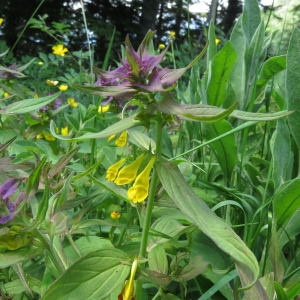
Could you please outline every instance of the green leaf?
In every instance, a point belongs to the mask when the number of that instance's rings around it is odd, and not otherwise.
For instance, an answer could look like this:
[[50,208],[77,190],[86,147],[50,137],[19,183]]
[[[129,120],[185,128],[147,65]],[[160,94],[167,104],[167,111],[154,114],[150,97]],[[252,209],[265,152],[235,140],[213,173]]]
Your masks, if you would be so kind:
[[215,33],[215,29],[213,20],[211,20],[210,23],[208,33],[208,37],[209,43],[207,51],[207,70],[209,67],[209,65],[215,55],[216,55],[217,51],[216,38]]
[[259,273],[259,267],[256,259],[254,255],[247,247],[237,234],[232,230],[230,226],[212,212],[203,200],[198,197],[187,183],[177,167],[169,163],[161,163],[157,165],[157,169],[160,180],[164,188],[179,209],[191,219],[194,223],[197,226],[221,248],[225,252],[229,254],[234,259],[238,269],[243,272],[250,271],[251,275],[250,280],[243,285],[244,288],[250,288],[257,280]]
[[4,108],[0,109],[0,115],[2,114],[4,115],[21,114],[37,110],[42,107],[50,103],[56,99],[57,98],[58,98],[61,93],[62,92],[59,92],[53,95],[40,98],[36,98],[24,100],[13,103],[9,105]]
[[41,300],[50,300],[54,299],[67,300],[75,300],[79,299],[92,300],[97,299],[99,300],[104,299],[110,295],[114,290],[124,283],[130,272],[130,266],[123,263],[125,262],[129,262],[129,260],[124,252],[117,249],[107,248],[109,249],[103,249],[89,253],[77,261],[58,278],[49,288],[42,297]]
[[224,101],[225,101],[227,92],[227,86],[231,72],[237,59],[237,54],[235,50],[230,41],[227,41],[223,48],[213,58],[211,64],[211,71],[208,76],[210,80],[207,87],[207,101],[208,105],[221,106]]
[[150,270],[167,275],[168,273],[168,261],[166,255],[165,249],[161,245],[157,245],[151,249],[148,254],[148,262]]
[[300,186],[300,177],[295,179],[284,183],[280,187],[276,192],[273,199],[273,204],[275,217],[278,225],[280,227],[289,220],[291,216],[295,213],[300,206],[300,198],[299,194]]
[[7,233],[0,236],[0,246],[4,247],[9,250],[15,250],[23,247],[28,246],[31,241],[32,237],[32,233],[27,233],[21,232],[21,227],[17,226],[12,226]]
[[278,300],[289,300],[289,299],[283,288],[279,283],[275,282],[273,283],[275,288],[277,299]]
[[299,84],[300,80],[300,54],[300,29],[295,28],[292,34],[290,42],[287,53],[286,93],[287,93],[287,109],[290,111],[294,110],[296,112],[289,116],[288,119],[290,130],[299,149],[300,147],[300,108],[299,104],[300,86]]
[[258,79],[256,83],[256,97],[259,95],[262,90],[266,85],[270,79],[271,79],[277,74],[281,71],[285,70],[286,68],[286,55],[281,55],[283,56],[275,56],[268,59],[263,65]]
[[[209,144],[216,156],[219,164],[223,172],[224,176],[225,182],[229,183],[231,178],[232,172],[237,162],[238,162],[237,147],[234,135],[230,135],[226,137],[215,142]],[[230,123],[225,120],[216,123],[210,124],[203,123],[203,138],[207,141],[211,140],[223,134],[232,130]]]
[[4,151],[12,142],[13,144],[13,141],[18,137],[16,136],[12,138],[6,142],[2,144],[0,144],[0,153]]
[[204,260],[202,256],[196,256],[192,258],[191,258],[187,266],[184,267],[178,276],[181,279],[185,281],[191,280],[191,279],[195,278],[205,270],[209,264],[209,263]]
[[286,181],[289,167],[289,163],[292,155],[291,148],[290,132],[288,127],[283,119],[278,119],[276,129],[272,138],[273,141],[271,149],[273,158],[273,171],[272,176],[274,183],[275,188],[277,188]]
[[134,144],[135,144],[139,147],[144,148],[142,149],[148,150],[150,149],[155,151],[156,149],[156,144],[154,140],[152,139],[147,135],[136,129],[130,129],[129,131],[128,129],[128,133],[130,137],[130,138]]
[[132,116],[111,125],[102,131],[98,133],[87,133],[77,138],[69,138],[56,134],[55,130],[56,126],[53,120],[51,120],[50,125],[50,130],[52,135],[58,139],[63,140],[69,142],[80,141],[99,138],[106,138],[114,134],[117,134],[134,127],[141,125],[141,121],[135,120],[135,116]]

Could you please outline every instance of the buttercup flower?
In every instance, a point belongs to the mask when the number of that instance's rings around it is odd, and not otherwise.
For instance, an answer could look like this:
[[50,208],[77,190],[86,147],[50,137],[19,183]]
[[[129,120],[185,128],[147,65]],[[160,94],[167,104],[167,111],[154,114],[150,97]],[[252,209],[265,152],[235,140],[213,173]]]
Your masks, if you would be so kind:
[[48,79],[47,78],[46,83],[51,86],[55,86],[60,82],[57,81],[53,81]]
[[78,106],[78,102],[76,102],[74,98],[68,98],[67,101],[69,105],[73,108],[79,107]]
[[64,84],[62,84],[59,86],[59,90],[62,91],[66,91],[68,89],[68,85]]
[[17,201],[15,202],[10,201],[9,197],[15,192],[19,184],[19,182],[15,179],[9,179],[0,186],[0,224],[5,224],[11,220],[13,219],[16,214],[16,209],[17,205],[19,205],[25,197],[25,193],[20,193],[20,194]]
[[121,293],[118,297],[118,300],[135,300],[134,295],[134,279],[136,272],[138,264],[138,258],[135,258],[132,265],[129,279],[126,283]]
[[157,47],[161,50],[164,50],[165,49],[165,45],[163,44],[159,44],[159,47]]
[[121,185],[128,184],[134,181],[137,175],[139,169],[144,159],[144,154],[142,154],[132,163],[129,165],[121,169],[117,177],[114,182],[118,185]]
[[116,141],[115,140],[115,145],[119,146],[117,147],[122,147],[126,144],[127,140],[127,131],[124,131]]
[[109,109],[109,105],[103,106],[100,105],[98,109],[98,113],[104,113],[108,111]]
[[111,212],[110,217],[111,215],[111,218],[115,220],[120,218],[121,216],[120,212],[118,210],[114,210],[116,211]]
[[44,64],[41,60],[39,63],[38,61],[38,65],[41,66]]
[[53,51],[53,54],[58,55],[63,57],[65,56],[65,52],[68,52],[68,49],[63,47],[65,46],[62,45],[62,44],[58,44],[58,45],[52,47]]
[[34,94],[34,98],[38,98],[38,94]]
[[149,178],[152,167],[157,157],[153,156],[145,168],[137,177],[133,185],[128,191],[128,199],[134,202],[135,203],[139,203],[143,201],[147,198],[148,194],[149,186]]
[[126,158],[124,158],[122,159],[118,162],[108,168],[106,174],[107,172],[106,177],[108,181],[114,181],[117,175],[120,168],[123,164],[125,162]]
[[171,31],[169,35],[169,37],[173,40],[177,39],[176,38],[176,32],[172,31]]
[[217,45],[222,41],[218,38],[216,38],[215,41],[216,45]]
[[9,94],[6,92],[5,91],[3,95],[5,98],[9,97]]
[[114,134],[108,137],[108,141],[110,141],[115,138],[116,134]]
[[61,135],[64,136],[68,136],[68,126],[67,126],[63,128],[61,128]]

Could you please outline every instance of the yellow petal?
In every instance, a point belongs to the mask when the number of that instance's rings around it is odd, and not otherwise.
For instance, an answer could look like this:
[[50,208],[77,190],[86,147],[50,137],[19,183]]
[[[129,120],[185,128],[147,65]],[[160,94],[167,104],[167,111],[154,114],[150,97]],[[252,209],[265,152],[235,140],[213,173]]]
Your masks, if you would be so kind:
[[68,85],[64,84],[62,84],[59,86],[59,90],[62,91],[66,91],[68,89]]
[[121,293],[122,300],[132,300],[132,299],[134,295],[134,279],[138,265],[138,260],[136,257],[133,262],[130,274],[130,278],[129,279],[126,283]]
[[115,142],[115,143],[118,147],[122,147],[126,144],[127,140],[127,131],[124,131],[120,136]]
[[108,111],[109,109],[109,105],[103,106],[100,105],[98,109],[98,113],[104,113]]
[[68,136],[68,126],[67,126],[63,128],[61,128],[61,135],[64,136]]
[[116,134],[114,134],[108,137],[108,141],[113,140],[111,139],[115,138]]
[[106,177],[106,179],[109,181],[114,181],[117,175],[120,168],[123,164],[125,162],[126,158],[121,159],[119,162],[118,162],[108,168],[106,174],[107,172]]

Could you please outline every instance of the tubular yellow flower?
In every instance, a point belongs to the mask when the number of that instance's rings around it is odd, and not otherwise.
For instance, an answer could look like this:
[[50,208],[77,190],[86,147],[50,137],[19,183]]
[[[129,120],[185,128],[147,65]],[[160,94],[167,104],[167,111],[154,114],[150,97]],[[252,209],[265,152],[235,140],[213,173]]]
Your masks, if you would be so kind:
[[215,41],[216,45],[217,45],[222,41],[218,38],[216,38]]
[[164,50],[165,49],[165,45],[163,44],[159,44],[159,49]]
[[115,138],[116,134],[114,134],[108,137],[108,141],[110,141]]
[[109,109],[109,105],[103,106],[100,105],[98,109],[98,113],[104,113],[108,111]]
[[121,216],[120,212],[118,210],[114,210],[116,211],[111,212],[110,217],[111,215],[111,218],[115,220],[120,218]]
[[120,168],[123,164],[125,162],[126,158],[121,159],[119,162],[118,162],[108,168],[106,174],[107,172],[106,177],[106,179],[109,181],[114,181],[117,175]]
[[126,144],[127,140],[127,131],[124,131],[120,136],[115,142],[116,145],[120,147],[122,147]]
[[68,126],[67,126],[63,128],[61,128],[61,135],[64,136],[68,136]]
[[50,141],[54,141],[55,139],[55,138],[52,134],[45,132],[43,132],[43,136],[44,136],[46,140]]
[[128,191],[128,199],[134,202],[135,203],[139,203],[143,201],[147,198],[148,194],[149,186],[149,178],[152,167],[157,157],[153,156],[145,168],[137,177],[133,185]]
[[59,90],[62,91],[66,91],[68,89],[68,85],[64,84],[62,84],[59,86]]
[[118,300],[134,300],[134,279],[136,272],[138,264],[138,258],[135,258],[132,265],[129,279],[126,283],[122,290],[121,294],[118,296]]
[[65,52],[68,52],[68,49],[63,47],[65,46],[61,45],[63,44],[58,44],[58,45],[52,47],[53,53],[53,54],[58,55],[63,57],[64,55],[65,57]]
[[55,86],[60,82],[57,81],[53,81],[48,79],[47,78],[46,83],[51,86]]
[[144,154],[142,154],[132,163],[129,165],[121,169],[117,177],[114,182],[118,185],[121,185],[128,184],[134,181],[137,175],[139,169],[144,159]]

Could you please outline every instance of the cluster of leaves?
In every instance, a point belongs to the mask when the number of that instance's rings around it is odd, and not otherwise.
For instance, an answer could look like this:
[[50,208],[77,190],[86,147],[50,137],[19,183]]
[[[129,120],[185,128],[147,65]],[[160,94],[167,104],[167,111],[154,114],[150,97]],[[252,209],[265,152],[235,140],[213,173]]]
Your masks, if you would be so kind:
[[[265,26],[256,0],[247,0],[242,14],[232,31],[230,39],[223,45],[216,45],[214,24],[210,23],[207,47],[188,66],[173,70],[160,66],[166,53],[173,59],[175,52],[156,52],[152,43],[153,32],[149,31],[137,52],[133,50],[128,36],[122,49],[122,62],[116,70],[106,71],[94,68],[98,81],[81,65],[88,55],[72,52],[63,56],[40,53],[39,58],[21,67],[12,60],[9,67],[1,66],[0,97],[0,289],[3,297],[38,299],[131,299],[134,293],[133,282],[136,278],[136,299],[281,299],[293,299],[300,294],[299,257],[299,160],[300,134],[298,129],[299,117],[299,79],[300,58],[298,50],[300,32],[296,27],[291,38],[287,54],[266,59],[267,50],[274,36],[265,37]],[[129,200],[127,192],[131,185],[121,186],[107,180],[106,171],[120,159],[134,161],[140,152],[156,158],[147,200],[137,204]],[[111,140],[112,135],[117,135],[128,132],[129,140],[120,147]],[[67,91],[55,93],[55,81],[65,82],[69,87]],[[190,73],[186,86],[173,84],[185,73]],[[61,105],[55,110],[53,105],[59,96]],[[109,104],[109,108],[101,106],[101,101]],[[198,62],[206,52],[205,60]]]

